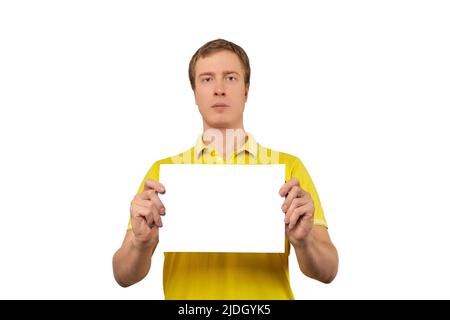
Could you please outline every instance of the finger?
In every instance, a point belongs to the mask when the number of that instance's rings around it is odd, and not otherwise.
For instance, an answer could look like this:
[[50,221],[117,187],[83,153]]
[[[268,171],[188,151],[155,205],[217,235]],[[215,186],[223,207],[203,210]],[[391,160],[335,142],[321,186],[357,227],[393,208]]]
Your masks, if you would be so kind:
[[137,211],[139,215],[145,217],[147,225],[151,227],[155,226],[162,227],[162,223],[161,218],[155,206],[153,206],[153,205],[149,207],[145,207],[137,206]]
[[279,191],[280,196],[284,197],[294,185],[300,186],[300,184],[297,178],[292,178],[281,187]]
[[153,222],[153,216],[150,207],[135,205],[132,211],[133,213],[133,217],[136,218],[144,218],[147,222],[149,221]]
[[282,211],[286,213],[291,206],[293,200],[297,198],[299,196],[301,188],[298,186],[294,185],[290,190],[285,200],[282,205]]
[[299,193],[299,197],[304,197],[309,196],[309,193],[304,190],[304,189],[300,187]]
[[155,207],[153,211],[152,209],[153,220],[155,225],[159,227],[161,227],[163,226],[161,216],[159,212],[158,212],[156,208]]
[[158,213],[161,215],[164,215],[165,213],[165,208],[163,204],[156,193],[154,192],[150,192],[150,200],[156,208]]
[[309,199],[303,198],[297,198],[293,200],[289,208],[286,213],[284,221],[287,223],[289,222],[291,216],[295,210],[295,209],[308,203],[309,201]]
[[143,206],[136,204],[133,207],[132,211],[134,215],[134,217],[140,217],[138,216],[147,217],[150,213],[151,215],[151,206]]
[[156,192],[155,190],[151,189],[143,191],[140,195],[139,193],[138,199],[145,200],[151,200],[152,194],[155,194]]
[[303,206],[301,207],[296,208],[290,218],[289,222],[288,229],[291,230],[294,228],[301,218],[303,216],[306,214],[307,210],[308,209]]
[[136,205],[145,206],[143,207],[148,207],[150,206],[152,202],[150,200],[146,200],[138,198],[136,199],[135,199],[133,203]]
[[[159,212],[157,208],[152,209],[152,207],[155,207],[155,205],[152,201],[148,200],[135,200],[134,205],[135,209],[132,208],[132,213],[134,209],[134,211],[142,213],[140,214],[146,217],[145,218],[145,219],[151,221],[152,224],[155,220],[155,224],[159,224],[161,220],[159,217],[155,219],[153,216],[149,217],[154,214],[152,212],[153,209],[156,213]],[[161,214],[164,215],[165,213]]]
[[159,213],[158,210],[154,204],[152,202],[152,204],[148,209],[147,222],[149,227],[158,226],[158,227],[162,227],[162,221]]
[[144,191],[149,190],[154,190],[160,193],[164,193],[165,192],[165,188],[164,185],[152,179],[150,179],[146,181],[144,185]]

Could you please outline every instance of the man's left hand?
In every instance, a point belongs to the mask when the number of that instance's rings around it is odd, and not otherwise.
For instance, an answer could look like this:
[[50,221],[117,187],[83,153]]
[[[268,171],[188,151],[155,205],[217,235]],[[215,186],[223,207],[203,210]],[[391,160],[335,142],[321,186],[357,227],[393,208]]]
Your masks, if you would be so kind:
[[308,236],[313,228],[314,214],[315,209],[313,200],[308,192],[302,189],[299,182],[296,178],[292,178],[282,186],[279,192],[280,196],[286,197],[286,198],[282,206],[282,210],[285,214],[285,230],[288,238],[292,245],[297,246],[301,244]]

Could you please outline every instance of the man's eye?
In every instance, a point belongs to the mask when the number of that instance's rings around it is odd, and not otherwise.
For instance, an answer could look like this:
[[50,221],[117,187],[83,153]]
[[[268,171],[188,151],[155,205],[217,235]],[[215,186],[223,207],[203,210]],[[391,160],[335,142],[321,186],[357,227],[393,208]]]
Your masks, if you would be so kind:
[[234,76],[229,76],[225,79],[232,81],[234,81],[238,79]]
[[206,77],[201,80],[203,82],[209,82],[213,79],[210,77]]

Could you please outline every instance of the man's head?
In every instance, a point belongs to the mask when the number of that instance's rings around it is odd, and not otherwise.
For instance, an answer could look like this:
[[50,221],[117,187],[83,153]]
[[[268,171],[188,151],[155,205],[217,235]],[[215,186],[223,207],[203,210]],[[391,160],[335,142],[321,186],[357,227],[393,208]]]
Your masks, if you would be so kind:
[[205,129],[210,128],[238,128],[243,126],[243,111],[247,99],[250,81],[250,66],[248,56],[242,48],[231,42],[221,39],[217,39],[204,44],[193,56],[189,65],[189,77],[194,94],[196,103],[202,116]]

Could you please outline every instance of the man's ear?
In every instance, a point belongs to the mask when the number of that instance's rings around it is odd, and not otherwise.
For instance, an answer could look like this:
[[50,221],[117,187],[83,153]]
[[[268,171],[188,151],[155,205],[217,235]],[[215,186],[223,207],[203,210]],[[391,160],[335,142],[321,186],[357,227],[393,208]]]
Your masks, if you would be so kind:
[[245,92],[245,96],[247,101],[249,89],[249,85],[246,85]]

